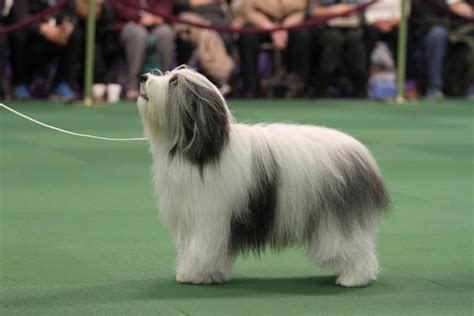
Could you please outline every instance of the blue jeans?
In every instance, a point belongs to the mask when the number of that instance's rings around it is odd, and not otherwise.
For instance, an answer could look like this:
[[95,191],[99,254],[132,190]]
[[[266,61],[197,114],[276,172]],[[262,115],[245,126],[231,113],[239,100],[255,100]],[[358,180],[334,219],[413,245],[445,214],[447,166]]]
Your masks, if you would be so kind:
[[428,89],[442,89],[444,84],[443,77],[443,64],[446,54],[448,46],[448,31],[444,26],[436,25],[431,28],[427,33],[424,38],[424,42],[426,50],[426,57],[428,80]]

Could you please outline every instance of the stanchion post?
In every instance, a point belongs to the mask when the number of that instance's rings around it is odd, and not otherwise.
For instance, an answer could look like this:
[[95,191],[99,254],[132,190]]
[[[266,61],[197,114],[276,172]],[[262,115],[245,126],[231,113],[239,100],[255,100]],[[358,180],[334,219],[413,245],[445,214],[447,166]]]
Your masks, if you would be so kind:
[[92,90],[94,71],[94,59],[95,41],[96,5],[96,0],[88,0],[87,24],[86,41],[86,52],[85,69],[84,92],[84,105],[89,106],[93,105]]
[[409,0],[401,0],[401,18],[399,31],[398,42],[398,47],[397,78],[398,76],[397,90],[396,103],[403,103],[405,100],[404,96],[405,94],[406,65],[407,43],[407,16]]

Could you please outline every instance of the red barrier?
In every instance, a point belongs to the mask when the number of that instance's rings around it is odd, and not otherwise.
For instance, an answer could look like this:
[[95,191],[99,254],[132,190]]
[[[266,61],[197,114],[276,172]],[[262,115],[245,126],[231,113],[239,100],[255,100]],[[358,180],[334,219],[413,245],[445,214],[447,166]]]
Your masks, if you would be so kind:
[[0,35],[3,35],[17,30],[27,26],[40,19],[45,16],[49,15],[57,11],[62,7],[67,4],[68,0],[61,0],[56,4],[54,5],[49,7],[44,10],[32,15],[25,19],[14,24],[5,27],[0,29]]
[[[338,17],[345,16],[363,11],[369,6],[378,0],[372,0],[365,3],[358,5],[354,8],[342,14],[323,17],[314,18],[295,25],[282,26],[266,29],[251,27],[253,28],[236,28],[220,25],[198,23],[181,18],[177,16],[169,15],[149,9],[148,12],[161,17],[166,21],[170,23],[178,23],[200,28],[211,29],[219,32],[242,33],[266,33],[281,30],[292,30],[299,29],[324,23],[331,19]],[[67,4],[68,0],[60,0],[58,3],[19,22],[0,29],[0,36],[17,30],[27,26],[47,15],[51,14],[57,11],[62,7]],[[125,3],[119,0],[113,0],[120,2],[125,6],[132,7],[136,9],[143,10],[138,4]],[[431,1],[434,5],[439,4],[435,1]],[[468,19],[465,20],[474,21],[474,19]]]
[[[236,28],[220,25],[199,23],[187,20],[176,16],[165,14],[152,10],[148,10],[148,12],[161,17],[166,21],[170,23],[178,23],[200,28],[211,29],[220,32],[243,33],[266,33],[281,30],[292,30],[299,29],[324,23],[331,19],[338,17],[345,16],[363,11],[368,6],[376,2],[376,0],[372,0],[362,4],[358,5],[352,9],[342,14],[323,17],[314,18],[295,25],[279,26],[273,28],[267,29],[258,28],[254,27],[250,28]],[[3,35],[25,27],[47,15],[54,13],[67,3],[69,0],[60,0],[58,3],[19,22],[0,29],[0,35]],[[114,0],[122,3],[122,5],[141,10],[144,10],[137,4],[125,3],[118,0]]]
[[[166,21],[170,23],[176,23],[183,24],[195,27],[214,30],[219,32],[240,33],[267,33],[282,30],[286,30],[290,31],[324,23],[331,19],[338,17],[345,16],[363,11],[367,7],[378,1],[376,0],[372,0],[365,3],[355,6],[355,8],[341,14],[323,17],[313,18],[298,24],[283,26],[283,25],[272,28],[265,29],[252,27],[253,28],[236,28],[220,25],[199,23],[191,21],[175,16],[166,14],[153,10],[145,10],[145,11],[161,17]],[[143,10],[143,8],[138,4],[125,3],[119,0],[113,0],[121,3],[122,5],[136,9]]]

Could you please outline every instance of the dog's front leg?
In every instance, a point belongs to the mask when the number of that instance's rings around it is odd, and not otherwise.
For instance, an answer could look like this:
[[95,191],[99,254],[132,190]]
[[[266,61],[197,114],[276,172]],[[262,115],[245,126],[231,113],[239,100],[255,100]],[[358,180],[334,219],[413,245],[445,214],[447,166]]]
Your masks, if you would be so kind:
[[206,235],[195,232],[186,239],[177,244],[178,249],[177,268],[176,280],[181,283],[196,284],[201,284],[224,283],[230,279],[230,273],[234,260],[234,256],[229,250],[227,239],[220,236],[210,236],[208,231]]

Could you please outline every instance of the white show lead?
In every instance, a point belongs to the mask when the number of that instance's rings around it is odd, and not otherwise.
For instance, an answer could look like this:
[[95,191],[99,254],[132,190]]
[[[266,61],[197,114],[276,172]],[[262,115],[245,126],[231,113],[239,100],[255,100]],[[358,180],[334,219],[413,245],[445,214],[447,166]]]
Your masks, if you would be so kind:
[[144,141],[149,139],[147,138],[113,138],[97,136],[85,134],[78,133],[66,130],[49,125],[34,119],[19,112],[1,103],[0,102],[0,106],[13,113],[32,122],[44,127],[57,131],[62,133],[80,137],[90,138],[94,139],[110,141]]

